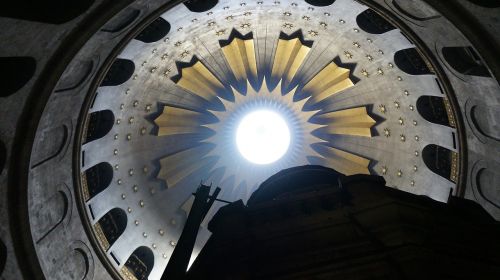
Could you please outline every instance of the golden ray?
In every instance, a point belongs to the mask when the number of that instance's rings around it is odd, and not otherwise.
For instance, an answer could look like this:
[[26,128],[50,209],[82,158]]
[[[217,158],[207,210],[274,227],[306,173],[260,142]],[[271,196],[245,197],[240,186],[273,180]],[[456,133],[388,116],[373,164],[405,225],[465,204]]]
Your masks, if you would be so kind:
[[230,44],[226,46],[222,47],[222,51],[233,73],[238,81],[241,82],[248,81],[252,76],[253,78],[257,77],[257,65],[254,47],[254,43],[253,39],[248,39],[244,40],[239,38],[234,38]]
[[173,154],[163,158],[160,161],[161,168],[158,177],[165,180],[167,183],[168,188],[172,188],[180,181],[201,168],[207,166],[210,162],[210,158],[202,156],[206,153],[206,145],[198,145],[198,146]]
[[323,165],[330,167],[345,175],[364,174],[370,174],[368,168],[370,160],[363,157],[358,156],[351,153],[334,148],[330,147],[326,147],[325,151],[322,155],[321,161],[323,162]]
[[353,82],[350,80],[349,76],[350,70],[337,66],[333,61],[325,67],[317,74],[304,86],[303,91],[311,93],[312,98],[311,98],[314,104],[319,102],[341,91],[354,86]]
[[358,108],[347,109],[339,111],[323,114],[317,117],[320,120],[326,121],[327,127],[326,132],[330,134],[339,134],[359,136],[370,137],[372,136],[371,129],[372,126],[375,125],[376,121],[368,115],[366,107],[356,107]]
[[286,87],[293,78],[302,64],[310,51],[310,47],[304,46],[299,38],[289,39],[290,40],[283,39],[279,39],[274,59],[272,70],[272,74],[273,79],[280,79],[284,81]]
[[218,91],[224,90],[224,86],[215,75],[211,73],[209,69],[200,61],[198,61],[192,66],[180,69],[181,78],[175,83],[185,89],[198,96],[199,96],[208,101],[213,101],[218,95]]
[[197,133],[201,132],[199,124],[204,117],[201,113],[193,111],[186,109],[179,108],[166,105],[163,109],[162,114],[155,119],[155,123],[159,126],[158,136],[166,136],[182,134]]

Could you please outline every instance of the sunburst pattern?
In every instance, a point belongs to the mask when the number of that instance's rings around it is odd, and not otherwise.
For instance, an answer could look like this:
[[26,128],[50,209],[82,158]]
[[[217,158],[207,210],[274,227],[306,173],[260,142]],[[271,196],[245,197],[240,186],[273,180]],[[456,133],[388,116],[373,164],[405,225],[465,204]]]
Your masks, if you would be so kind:
[[[360,107],[331,112],[307,109],[305,104],[315,105],[354,85],[349,76],[350,70],[338,66],[334,61],[330,62],[308,81],[303,85],[294,82],[299,71],[311,49],[312,43],[302,41],[300,32],[293,38],[280,38],[276,44],[276,49],[270,73],[258,67],[252,34],[232,38],[227,44],[220,43],[222,52],[230,71],[227,77],[218,77],[202,62],[194,58],[191,65],[180,69],[176,84],[187,91],[205,100],[215,108],[217,103],[222,103],[223,109],[206,108],[196,111],[192,109],[180,108],[168,104],[164,106],[162,114],[154,121],[159,126],[158,136],[170,136],[182,134],[199,134],[204,138],[191,148],[169,155],[160,160],[161,170],[158,177],[166,181],[169,188],[177,186],[183,179],[201,168],[208,168],[212,171],[223,169],[223,176],[219,183],[231,182],[233,186],[245,187],[248,195],[263,179],[284,168],[311,163],[312,159],[348,175],[355,174],[369,174],[370,160],[347,151],[337,149],[327,139],[336,134],[366,137],[372,137],[371,128],[377,122],[369,116],[366,107]],[[291,145],[286,155],[275,163],[263,166],[256,165],[246,161],[239,154],[234,144],[234,135],[238,122],[244,114],[253,109],[264,107],[277,111],[286,118],[292,133]],[[221,82],[229,80],[236,81],[232,83]],[[307,96],[300,100],[298,96]]]

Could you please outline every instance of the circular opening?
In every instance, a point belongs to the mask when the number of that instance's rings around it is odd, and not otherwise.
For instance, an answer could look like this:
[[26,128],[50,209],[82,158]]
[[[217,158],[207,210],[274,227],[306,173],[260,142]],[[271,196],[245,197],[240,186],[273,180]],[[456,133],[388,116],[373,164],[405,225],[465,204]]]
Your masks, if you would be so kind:
[[249,161],[256,164],[270,164],[280,159],[287,152],[290,142],[290,132],[287,124],[281,115],[275,112],[267,110],[259,110],[247,114],[238,125],[236,136],[237,147],[242,156]]

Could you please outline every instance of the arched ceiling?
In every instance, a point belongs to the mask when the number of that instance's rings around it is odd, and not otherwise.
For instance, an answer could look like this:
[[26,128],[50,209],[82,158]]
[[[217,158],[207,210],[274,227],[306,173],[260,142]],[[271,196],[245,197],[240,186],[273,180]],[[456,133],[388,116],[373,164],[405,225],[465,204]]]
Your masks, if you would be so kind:
[[[201,181],[222,187],[221,199],[232,201],[240,199],[247,200],[259,183],[283,168],[307,164],[319,164],[331,167],[347,175],[362,173],[383,176],[389,186],[445,202],[456,189],[459,148],[454,115],[431,59],[400,30],[364,5],[352,0],[338,0],[325,6],[309,4],[303,1],[259,1],[237,2],[225,0],[202,12],[192,12],[183,3],[161,14],[167,34],[156,39],[144,35],[131,40],[118,56],[119,65],[111,71],[96,92],[84,128],[87,139],[81,147],[83,166],[81,170],[82,185],[87,215],[96,235],[113,266],[125,276],[130,273],[124,265],[136,248],[149,247],[154,255],[154,265],[149,278],[159,279],[179,237],[192,201],[192,194]],[[273,164],[258,166],[248,162],[238,154],[233,139],[237,122],[247,112],[260,107],[270,108],[282,113],[290,124],[293,142],[285,157]],[[447,125],[430,122],[417,109],[417,100],[428,95],[440,98]],[[111,243],[102,228],[102,218],[113,209],[122,209],[126,214],[126,228]],[[448,159],[451,170],[442,175],[424,162],[422,150],[432,144],[443,150],[431,150],[430,160],[439,161],[438,154]],[[216,204],[204,222],[197,243],[196,254],[210,235],[205,225],[221,204]],[[108,168],[93,168],[104,163]]]

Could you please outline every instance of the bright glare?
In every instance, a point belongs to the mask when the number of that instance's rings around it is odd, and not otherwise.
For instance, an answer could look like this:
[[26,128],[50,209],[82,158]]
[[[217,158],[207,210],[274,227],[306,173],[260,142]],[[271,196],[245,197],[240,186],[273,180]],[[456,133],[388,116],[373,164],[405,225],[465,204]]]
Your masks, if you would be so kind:
[[242,120],[237,128],[236,139],[238,149],[242,156],[251,162],[257,164],[268,164],[276,161],[284,155],[288,149],[290,142],[290,134],[288,126],[282,117],[278,114],[272,111],[266,110],[259,110],[247,114]]

